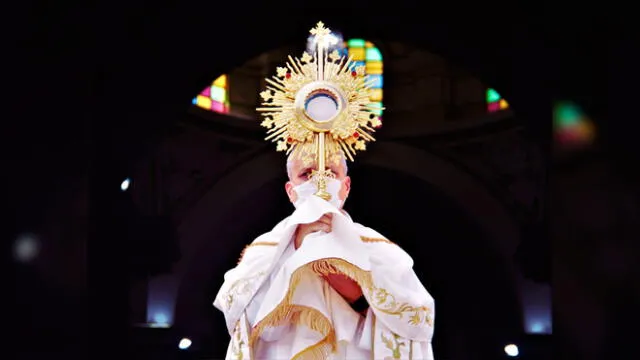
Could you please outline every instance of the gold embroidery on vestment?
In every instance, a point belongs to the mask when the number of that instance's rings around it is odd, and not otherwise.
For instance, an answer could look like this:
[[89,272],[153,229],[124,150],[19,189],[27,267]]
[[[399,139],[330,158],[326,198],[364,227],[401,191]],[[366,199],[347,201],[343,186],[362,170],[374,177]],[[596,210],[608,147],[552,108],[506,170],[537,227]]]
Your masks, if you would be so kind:
[[244,257],[246,251],[250,248],[256,246],[274,246],[278,245],[278,242],[255,242],[245,246],[240,255],[239,259],[237,263],[239,264],[242,260]]
[[225,299],[226,301],[227,309],[231,309],[234,301],[237,296],[246,295],[254,290],[252,286],[256,281],[266,273],[263,271],[248,277],[243,278],[238,280],[231,285]]
[[370,271],[365,271],[350,263],[344,260],[336,258],[328,258],[316,261],[310,264],[313,270],[317,273],[322,275],[335,274],[342,274],[356,281],[363,291],[371,306],[381,312],[401,318],[407,315],[407,322],[412,325],[419,326],[422,322],[432,327],[431,309],[425,306],[415,306],[405,303],[401,303],[396,300],[394,295],[389,293],[386,289],[377,287],[373,283]]
[[391,333],[392,337],[390,338],[386,337],[382,331],[381,334],[381,339],[387,349],[390,349],[392,352],[393,359],[401,359],[401,352],[400,348],[406,345],[406,343],[399,340],[400,336],[394,333]]
[[242,339],[241,329],[240,326],[239,321],[238,321],[235,328],[231,344],[231,351],[234,358],[234,360],[243,360],[242,346],[244,345],[244,341]]
[[[414,306],[396,301],[395,297],[386,290],[374,286],[370,271],[365,271],[344,260],[336,258],[328,258],[314,261],[295,270],[291,276],[288,290],[283,300],[266,316],[254,326],[250,334],[249,347],[253,349],[255,342],[267,327],[275,327],[285,324],[303,325],[323,335],[323,339],[317,343],[303,350],[294,356],[291,360],[314,359],[327,359],[337,348],[335,331],[331,322],[319,311],[310,307],[291,304],[295,291],[300,281],[305,274],[313,273],[322,275],[335,274],[342,274],[356,281],[363,290],[371,306],[381,312],[402,318],[407,314],[407,322],[417,327],[423,323],[433,326],[430,315],[431,309],[425,306]],[[385,239],[362,238],[366,242],[382,242],[393,243]],[[406,345],[403,343],[396,348]]]

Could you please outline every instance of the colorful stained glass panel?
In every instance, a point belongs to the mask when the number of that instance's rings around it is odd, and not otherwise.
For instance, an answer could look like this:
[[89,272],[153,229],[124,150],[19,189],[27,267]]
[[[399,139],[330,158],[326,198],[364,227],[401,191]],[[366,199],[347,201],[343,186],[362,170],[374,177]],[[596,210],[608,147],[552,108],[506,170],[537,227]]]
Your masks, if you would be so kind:
[[501,96],[495,89],[489,88],[486,92],[487,112],[494,112],[507,109],[510,107],[507,101],[501,97]]
[[[354,67],[361,66],[365,66],[365,73],[368,77],[368,82],[373,90],[370,99],[374,104],[375,107],[382,108],[383,92],[383,60],[381,52],[372,42],[361,39],[348,39],[344,44],[343,55],[350,55],[355,62]],[[383,110],[377,110],[374,114],[381,116]]]
[[580,108],[575,103],[569,102],[561,102],[554,105],[554,132],[555,138],[558,144],[563,146],[567,149],[574,147],[580,147],[593,143],[596,137],[596,129],[594,124]]
[[228,113],[230,108],[228,98],[228,79],[227,75],[222,75],[213,81],[211,85],[202,90],[200,94],[193,99],[193,104],[203,109],[221,113]]

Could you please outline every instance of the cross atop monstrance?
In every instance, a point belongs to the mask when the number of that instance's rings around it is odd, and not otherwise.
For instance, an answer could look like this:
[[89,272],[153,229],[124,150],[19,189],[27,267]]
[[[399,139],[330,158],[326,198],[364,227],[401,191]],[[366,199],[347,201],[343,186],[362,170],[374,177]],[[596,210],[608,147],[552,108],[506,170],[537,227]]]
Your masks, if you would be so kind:
[[312,173],[311,179],[316,182],[318,191],[316,195],[326,200],[330,200],[330,196],[326,191],[326,179],[334,175],[326,169],[326,161],[338,163],[343,155],[352,161],[356,151],[366,151],[366,142],[375,140],[371,134],[382,124],[376,112],[382,110],[370,101],[372,83],[365,75],[365,66],[356,66],[351,57],[340,56],[337,50],[326,54],[328,48],[335,44],[337,40],[323,22],[318,22],[315,28],[311,29],[310,33],[315,36],[315,51],[311,54],[304,52],[299,59],[289,56],[285,67],[277,67],[275,76],[266,79],[268,88],[260,93],[263,107],[257,108],[264,118],[261,125],[269,129],[267,139],[277,142],[277,151],[283,151],[303,161],[306,167],[317,163],[317,170]]
[[316,27],[311,29],[310,33],[315,36],[315,39],[318,45],[323,48],[328,48],[333,45],[337,44],[337,37],[331,36],[331,32],[329,28],[324,28],[324,23],[320,21],[317,23]]

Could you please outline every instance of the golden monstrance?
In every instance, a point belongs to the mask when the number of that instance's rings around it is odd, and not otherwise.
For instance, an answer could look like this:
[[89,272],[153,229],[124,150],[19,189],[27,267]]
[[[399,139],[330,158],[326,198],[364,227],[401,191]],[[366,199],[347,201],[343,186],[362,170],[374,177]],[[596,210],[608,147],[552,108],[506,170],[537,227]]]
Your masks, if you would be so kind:
[[335,45],[337,40],[321,21],[310,32],[315,38],[315,48],[312,55],[305,51],[300,58],[289,57],[285,67],[278,67],[276,75],[266,79],[268,84],[266,89],[260,93],[263,100],[262,107],[256,108],[264,117],[261,125],[269,129],[267,139],[277,143],[277,151],[283,151],[302,161],[305,166],[311,166],[316,162],[318,169],[311,174],[311,179],[318,185],[316,195],[326,200],[330,200],[330,195],[326,190],[326,179],[335,175],[325,167],[328,162],[338,163],[343,155],[352,162],[356,152],[366,150],[366,143],[375,140],[371,134],[382,124],[377,113],[382,109],[371,102],[371,86],[374,82],[365,75],[365,66],[357,66],[351,57],[341,56],[337,50],[328,53],[329,46]]

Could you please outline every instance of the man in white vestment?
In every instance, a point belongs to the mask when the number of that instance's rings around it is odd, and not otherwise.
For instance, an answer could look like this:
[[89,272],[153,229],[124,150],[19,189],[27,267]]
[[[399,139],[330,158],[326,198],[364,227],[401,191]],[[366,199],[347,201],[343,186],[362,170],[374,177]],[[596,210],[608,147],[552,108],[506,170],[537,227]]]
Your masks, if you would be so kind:
[[434,301],[415,274],[411,257],[398,246],[374,230],[354,222],[342,207],[349,194],[351,184],[345,160],[327,165],[335,177],[328,180],[326,188],[331,197],[328,202],[315,195],[316,185],[310,178],[315,167],[305,167],[300,160],[291,158],[287,162],[288,181],[285,190],[296,210],[269,232],[260,236],[246,247],[236,267],[226,272],[223,284],[213,304],[223,312],[231,339],[225,359],[382,359],[433,359],[432,341],[434,321]]

